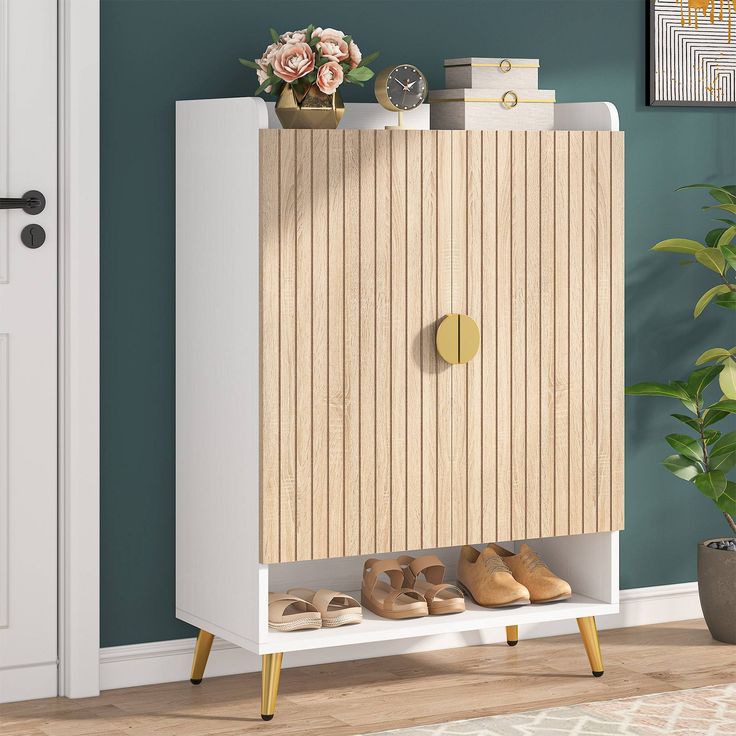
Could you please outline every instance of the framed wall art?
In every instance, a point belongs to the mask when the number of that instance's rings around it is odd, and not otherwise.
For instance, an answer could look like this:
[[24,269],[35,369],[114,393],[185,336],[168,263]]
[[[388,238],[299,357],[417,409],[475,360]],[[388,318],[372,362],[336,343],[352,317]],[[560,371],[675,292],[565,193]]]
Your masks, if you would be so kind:
[[674,106],[736,106],[736,0],[648,0],[649,50],[648,101],[651,105]]

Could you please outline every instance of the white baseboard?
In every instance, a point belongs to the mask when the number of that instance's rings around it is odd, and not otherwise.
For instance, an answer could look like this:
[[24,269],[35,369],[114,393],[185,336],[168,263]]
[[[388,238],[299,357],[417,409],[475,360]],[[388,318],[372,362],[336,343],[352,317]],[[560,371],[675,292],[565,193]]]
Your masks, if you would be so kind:
[[[100,686],[102,690],[185,680],[189,679],[194,639],[175,640],[105,648],[100,651]],[[609,629],[700,618],[702,614],[698,596],[697,583],[689,583],[625,590],[620,592],[620,613],[598,619],[598,628]],[[293,667],[448,648],[504,641],[505,632],[492,630],[484,632],[468,632],[421,638],[290,653],[284,660],[284,667]],[[206,677],[212,677],[258,671],[260,667],[260,657],[216,638],[207,666]],[[520,627],[520,637],[526,639],[577,632],[575,621],[561,621]]]
[[0,667],[0,703],[5,703],[51,697],[55,697],[58,692],[58,678],[56,661],[41,664],[12,667]]

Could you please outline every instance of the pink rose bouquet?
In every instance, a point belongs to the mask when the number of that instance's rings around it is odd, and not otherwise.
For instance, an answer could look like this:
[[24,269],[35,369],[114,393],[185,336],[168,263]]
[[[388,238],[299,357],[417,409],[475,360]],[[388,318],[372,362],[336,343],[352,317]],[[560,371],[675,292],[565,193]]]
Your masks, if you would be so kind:
[[271,28],[272,42],[265,50],[259,60],[239,59],[240,63],[256,71],[259,84],[255,94],[266,92],[279,96],[285,85],[291,86],[298,98],[303,97],[313,83],[325,94],[333,94],[343,82],[361,85],[373,77],[374,73],[367,65],[378,57],[379,51],[363,57],[358,46],[351,37],[336,29],[316,27],[311,25],[304,29],[286,32],[280,35]]

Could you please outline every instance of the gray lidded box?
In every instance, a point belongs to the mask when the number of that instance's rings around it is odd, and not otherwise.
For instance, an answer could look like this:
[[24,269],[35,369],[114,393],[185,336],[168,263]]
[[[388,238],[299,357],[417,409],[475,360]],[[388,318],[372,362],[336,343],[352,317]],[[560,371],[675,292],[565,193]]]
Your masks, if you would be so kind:
[[500,87],[511,87],[527,89],[534,89],[538,87],[538,81],[539,59],[466,57],[468,58],[445,59],[444,63],[445,71],[445,88],[461,89],[466,88],[479,88],[484,89]]
[[494,130],[552,130],[554,126],[554,110],[555,90],[521,89],[512,90],[503,88],[485,89],[465,89],[431,90],[430,95],[430,129],[469,130],[489,129]]

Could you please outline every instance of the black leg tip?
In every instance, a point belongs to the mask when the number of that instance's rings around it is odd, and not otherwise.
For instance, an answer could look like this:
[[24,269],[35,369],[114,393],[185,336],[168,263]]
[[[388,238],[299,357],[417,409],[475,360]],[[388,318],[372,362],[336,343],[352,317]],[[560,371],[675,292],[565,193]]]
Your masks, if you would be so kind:
[[190,679],[191,684],[196,685],[198,685],[202,682],[202,678],[198,679],[192,679],[194,678]]
[[604,671],[592,671],[593,676],[596,677],[602,677],[604,673]]
[[508,646],[512,647],[517,645],[518,644],[518,640],[514,641],[507,641]]
[[272,714],[268,715],[264,714],[261,714],[261,718],[265,721],[269,721],[273,719],[274,715]]

